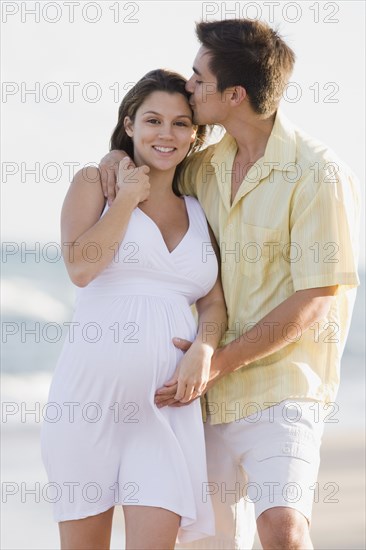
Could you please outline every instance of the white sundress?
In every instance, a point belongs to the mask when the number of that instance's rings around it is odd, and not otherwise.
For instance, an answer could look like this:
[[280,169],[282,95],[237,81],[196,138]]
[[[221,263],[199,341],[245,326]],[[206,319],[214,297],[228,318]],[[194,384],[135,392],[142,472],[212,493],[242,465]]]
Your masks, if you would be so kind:
[[197,200],[192,197],[184,197],[189,219],[188,231],[174,250],[169,252],[158,226],[138,206],[132,213],[125,236],[109,266],[86,287],[77,289],[77,298],[72,322],[53,376],[41,431],[42,458],[49,478],[48,497],[53,503],[55,521],[74,520],[101,513],[115,505],[140,505],[167,508],[182,517],[177,542],[187,542],[214,534],[214,518],[210,500],[206,496],[207,471],[203,427],[199,399],[186,407],[158,409],[154,402],[155,391],[171,377],[183,353],[172,344],[173,335],[193,341],[197,328],[190,306],[211,289],[217,279],[218,265],[210,241],[206,218]]

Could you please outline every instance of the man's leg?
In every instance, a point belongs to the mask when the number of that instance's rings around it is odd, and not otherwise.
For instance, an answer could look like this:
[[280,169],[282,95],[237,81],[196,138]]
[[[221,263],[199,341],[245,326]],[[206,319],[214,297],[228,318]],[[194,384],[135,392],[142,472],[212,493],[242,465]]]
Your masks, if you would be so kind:
[[213,426],[206,422],[205,427],[206,448],[208,471],[208,483],[201,493],[204,499],[211,498],[215,514],[216,536],[209,537],[187,544],[177,545],[176,548],[183,549],[194,549],[211,550],[216,549],[245,550],[252,549],[256,528],[253,504],[244,498],[247,480],[238,458],[231,453],[230,442],[225,440],[225,435],[228,427],[227,423]]
[[265,510],[258,518],[257,523],[258,531],[261,543],[264,549],[269,550],[278,550],[293,549],[312,550],[313,546],[310,536],[308,522],[306,518],[301,513],[294,509],[286,507],[275,507]]
[[245,432],[247,445],[250,441],[251,450],[243,456],[243,465],[249,478],[248,493],[255,504],[258,532],[264,549],[313,549],[309,532],[309,526],[316,482],[319,468],[319,452],[324,423],[315,421],[314,403],[307,401],[285,401],[263,412],[261,420]]

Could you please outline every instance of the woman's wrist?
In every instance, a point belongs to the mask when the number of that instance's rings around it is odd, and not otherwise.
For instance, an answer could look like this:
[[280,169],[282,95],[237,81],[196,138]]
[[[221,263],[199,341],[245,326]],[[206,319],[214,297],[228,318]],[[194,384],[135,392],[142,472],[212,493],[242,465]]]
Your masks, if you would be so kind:
[[131,211],[135,209],[138,205],[139,203],[139,199],[134,192],[133,194],[123,187],[118,188],[118,186],[117,185],[116,200],[118,205],[121,201],[125,206],[126,207],[130,207]]
[[216,348],[211,344],[207,342],[203,342],[201,338],[201,337],[198,336],[193,342],[191,347],[198,352],[202,354],[211,358],[212,357],[214,353]]

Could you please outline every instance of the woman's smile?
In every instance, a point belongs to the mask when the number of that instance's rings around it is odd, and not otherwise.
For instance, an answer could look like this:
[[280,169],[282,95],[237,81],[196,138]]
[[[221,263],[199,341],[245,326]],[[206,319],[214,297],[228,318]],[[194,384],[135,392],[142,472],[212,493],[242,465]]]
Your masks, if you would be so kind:
[[174,171],[176,167],[186,156],[195,137],[195,128],[192,121],[192,112],[186,99],[182,94],[157,91],[149,95],[137,111],[133,120],[126,116],[125,129],[133,141],[135,163],[139,166],[146,163],[152,170],[163,171]]

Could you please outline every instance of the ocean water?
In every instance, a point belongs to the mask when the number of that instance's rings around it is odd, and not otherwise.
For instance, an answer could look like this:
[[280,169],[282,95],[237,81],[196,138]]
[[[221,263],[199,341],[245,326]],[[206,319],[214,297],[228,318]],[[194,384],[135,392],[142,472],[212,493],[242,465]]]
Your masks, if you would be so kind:
[[[34,254],[26,252],[25,244],[18,243],[16,253],[3,255],[1,259],[2,277],[1,291],[2,297],[2,339],[1,354],[2,376],[2,400],[20,400],[45,402],[52,374],[62,347],[63,342],[68,333],[67,322],[71,320],[75,292],[75,288],[69,280],[66,269],[56,247],[38,245]],[[350,330],[342,362],[342,379],[337,401],[339,408],[338,417],[344,425],[359,427],[364,420],[365,358],[365,272],[360,272],[361,284],[358,291]],[[8,252],[13,250],[8,246]]]

